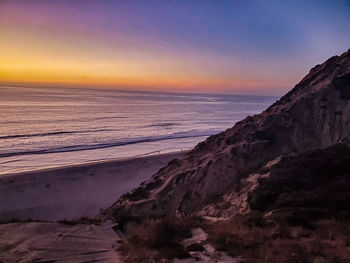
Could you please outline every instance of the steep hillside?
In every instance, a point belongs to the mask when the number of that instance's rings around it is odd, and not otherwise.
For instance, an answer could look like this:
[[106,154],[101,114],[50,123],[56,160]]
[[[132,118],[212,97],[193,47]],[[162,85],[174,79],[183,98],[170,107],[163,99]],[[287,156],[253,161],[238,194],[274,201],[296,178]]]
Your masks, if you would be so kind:
[[293,89],[274,104],[260,114],[248,117],[223,133],[210,137],[205,141],[199,144],[182,159],[172,161],[165,167],[161,169],[149,180],[142,183],[140,187],[124,195],[111,207],[102,213],[105,218],[112,218],[122,222],[131,218],[168,215],[187,215],[195,213],[213,212],[204,208],[213,203],[219,202],[223,195],[230,193],[240,185],[241,180],[267,163],[282,155],[304,152],[320,148],[325,148],[336,144],[350,135],[350,50],[340,56],[336,56],[329,59],[321,65],[315,66]]

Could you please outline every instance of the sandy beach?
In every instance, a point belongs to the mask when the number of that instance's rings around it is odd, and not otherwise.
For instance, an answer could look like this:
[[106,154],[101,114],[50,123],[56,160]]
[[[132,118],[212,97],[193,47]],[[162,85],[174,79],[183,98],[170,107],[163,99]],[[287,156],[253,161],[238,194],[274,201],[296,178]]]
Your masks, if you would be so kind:
[[107,207],[112,204],[124,193],[136,187],[143,181],[147,179],[159,169],[173,159],[182,156],[186,152],[176,152],[174,153],[162,154],[128,159],[94,163],[60,168],[41,170],[32,172],[4,175],[0,177],[0,222],[7,222],[11,220],[33,220],[52,221],[76,219],[82,217],[93,217],[102,209]]

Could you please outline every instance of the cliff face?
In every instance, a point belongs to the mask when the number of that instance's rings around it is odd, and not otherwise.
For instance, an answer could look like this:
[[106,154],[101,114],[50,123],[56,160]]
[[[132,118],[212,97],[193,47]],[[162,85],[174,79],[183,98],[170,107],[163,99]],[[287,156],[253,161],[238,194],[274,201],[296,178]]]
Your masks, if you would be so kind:
[[253,171],[260,168],[268,162],[282,155],[305,152],[310,150],[329,147],[350,136],[350,50],[340,56],[332,57],[322,64],[315,67],[289,92],[278,101],[260,114],[245,119],[226,131],[211,137],[199,144],[181,160],[174,160],[165,167],[161,169],[149,180],[143,183],[136,189],[124,195],[111,207],[102,213],[106,217],[111,217],[121,221],[126,218],[178,214],[190,214],[201,211],[209,204],[214,203],[224,195],[230,193],[238,186],[241,179],[248,176]]

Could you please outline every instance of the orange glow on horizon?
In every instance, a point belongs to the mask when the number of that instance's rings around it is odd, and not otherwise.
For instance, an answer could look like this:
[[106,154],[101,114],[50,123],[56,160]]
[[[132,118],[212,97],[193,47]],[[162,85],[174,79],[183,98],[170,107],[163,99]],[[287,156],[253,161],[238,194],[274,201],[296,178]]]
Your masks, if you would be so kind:
[[205,1],[199,4],[195,1],[154,1],[150,3],[142,1],[103,1],[29,0],[0,1],[0,85],[24,85],[90,87],[99,87],[123,89],[192,92],[281,95],[291,88],[315,65],[319,64],[332,55],[340,54],[349,48],[349,7],[343,0],[333,4],[331,13],[329,3],[294,3],[294,1],[265,3],[260,1]]
[[268,76],[258,71],[253,74],[246,68],[251,68],[249,64],[224,57],[213,52],[203,52],[195,50],[171,50],[159,45],[153,46],[147,43],[139,42],[135,45],[127,45],[124,40],[112,39],[108,41],[104,39],[93,39],[82,34],[65,33],[64,36],[56,32],[52,33],[46,29],[38,29],[29,25],[25,26],[11,25],[5,23],[1,25],[0,31],[6,32],[1,34],[0,49],[0,84],[13,84],[58,86],[97,87],[140,90],[168,91],[250,93],[262,91],[267,88],[271,90],[285,86],[286,81],[282,77]]

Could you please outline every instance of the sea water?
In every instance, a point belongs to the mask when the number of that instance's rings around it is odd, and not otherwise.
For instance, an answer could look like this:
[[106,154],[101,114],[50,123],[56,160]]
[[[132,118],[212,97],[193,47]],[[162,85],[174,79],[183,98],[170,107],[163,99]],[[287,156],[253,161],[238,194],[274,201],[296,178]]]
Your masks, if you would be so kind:
[[209,94],[186,94],[124,91],[93,89],[17,87],[0,86],[0,174],[19,172],[47,168],[146,155],[188,150],[207,137],[231,127],[238,121],[248,116],[259,113],[276,100],[276,97]]

